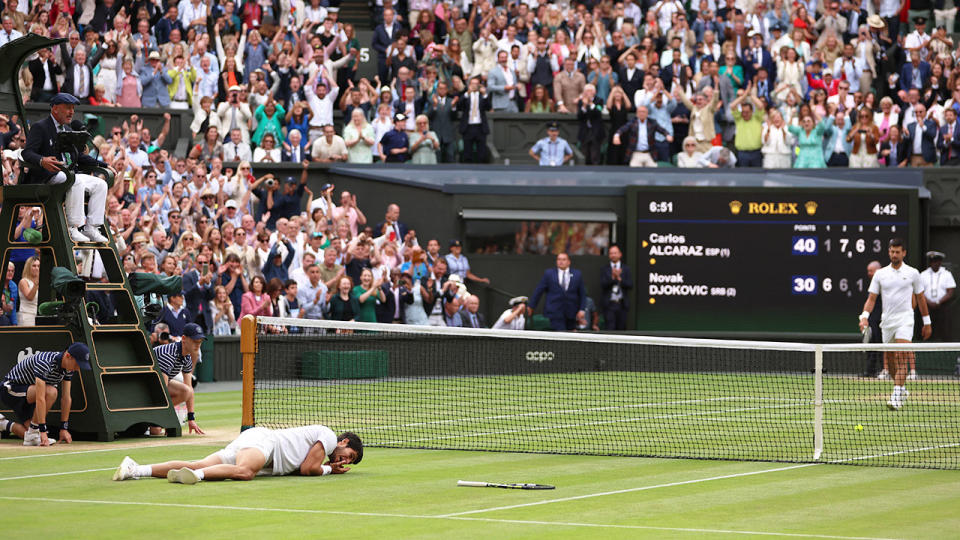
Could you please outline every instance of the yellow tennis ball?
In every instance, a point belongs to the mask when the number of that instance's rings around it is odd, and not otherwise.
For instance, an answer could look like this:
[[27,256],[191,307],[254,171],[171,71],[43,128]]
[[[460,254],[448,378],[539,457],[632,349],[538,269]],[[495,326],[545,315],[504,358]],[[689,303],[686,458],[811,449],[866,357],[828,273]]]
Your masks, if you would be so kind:
[[857,424],[855,427],[856,431],[863,431],[864,428],[863,427],[861,424]]

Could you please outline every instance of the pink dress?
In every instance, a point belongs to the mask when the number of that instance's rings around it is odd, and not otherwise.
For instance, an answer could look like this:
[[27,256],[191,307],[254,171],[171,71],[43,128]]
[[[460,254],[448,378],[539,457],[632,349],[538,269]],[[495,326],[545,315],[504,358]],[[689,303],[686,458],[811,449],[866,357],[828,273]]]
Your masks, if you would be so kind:
[[124,75],[122,81],[121,91],[117,98],[117,103],[119,106],[126,107],[141,108],[141,100],[138,91],[138,78],[133,75]]

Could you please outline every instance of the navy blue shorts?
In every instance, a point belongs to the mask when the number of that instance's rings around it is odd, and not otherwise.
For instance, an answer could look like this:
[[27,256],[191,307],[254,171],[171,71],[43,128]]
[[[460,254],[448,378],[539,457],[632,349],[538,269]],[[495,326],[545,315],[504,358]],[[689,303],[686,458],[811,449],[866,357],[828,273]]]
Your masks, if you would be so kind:
[[25,424],[31,421],[33,417],[35,408],[35,403],[28,403],[27,396],[29,385],[16,384],[9,381],[4,381],[0,386],[0,400],[8,407],[13,410],[15,416],[18,421]]

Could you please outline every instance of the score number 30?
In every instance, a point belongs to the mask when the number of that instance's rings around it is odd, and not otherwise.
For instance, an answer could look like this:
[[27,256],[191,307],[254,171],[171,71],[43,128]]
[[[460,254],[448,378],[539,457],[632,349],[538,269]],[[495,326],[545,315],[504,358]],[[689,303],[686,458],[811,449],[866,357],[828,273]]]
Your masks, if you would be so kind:
[[[817,294],[819,282],[819,288],[828,293],[834,290],[834,279],[827,277],[820,281],[818,276],[804,275],[795,275],[791,277],[792,283],[792,294],[799,295],[810,295]],[[848,292],[850,285],[848,278],[843,278],[837,281],[837,288],[842,292]],[[863,280],[860,279],[855,282],[860,292],[863,292]]]

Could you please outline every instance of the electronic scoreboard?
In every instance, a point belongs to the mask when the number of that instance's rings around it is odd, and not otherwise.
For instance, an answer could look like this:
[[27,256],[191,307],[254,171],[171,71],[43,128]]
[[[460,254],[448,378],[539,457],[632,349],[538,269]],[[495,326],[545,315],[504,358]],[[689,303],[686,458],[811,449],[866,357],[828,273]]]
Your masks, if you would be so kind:
[[638,331],[744,333],[785,335],[799,333],[855,333],[869,283],[866,267],[872,260],[888,265],[887,244],[892,237],[900,237],[907,243],[907,262],[915,266],[921,259],[919,208],[916,189],[734,188],[654,188],[632,187],[627,190],[630,210],[626,251],[634,273],[633,309]]

